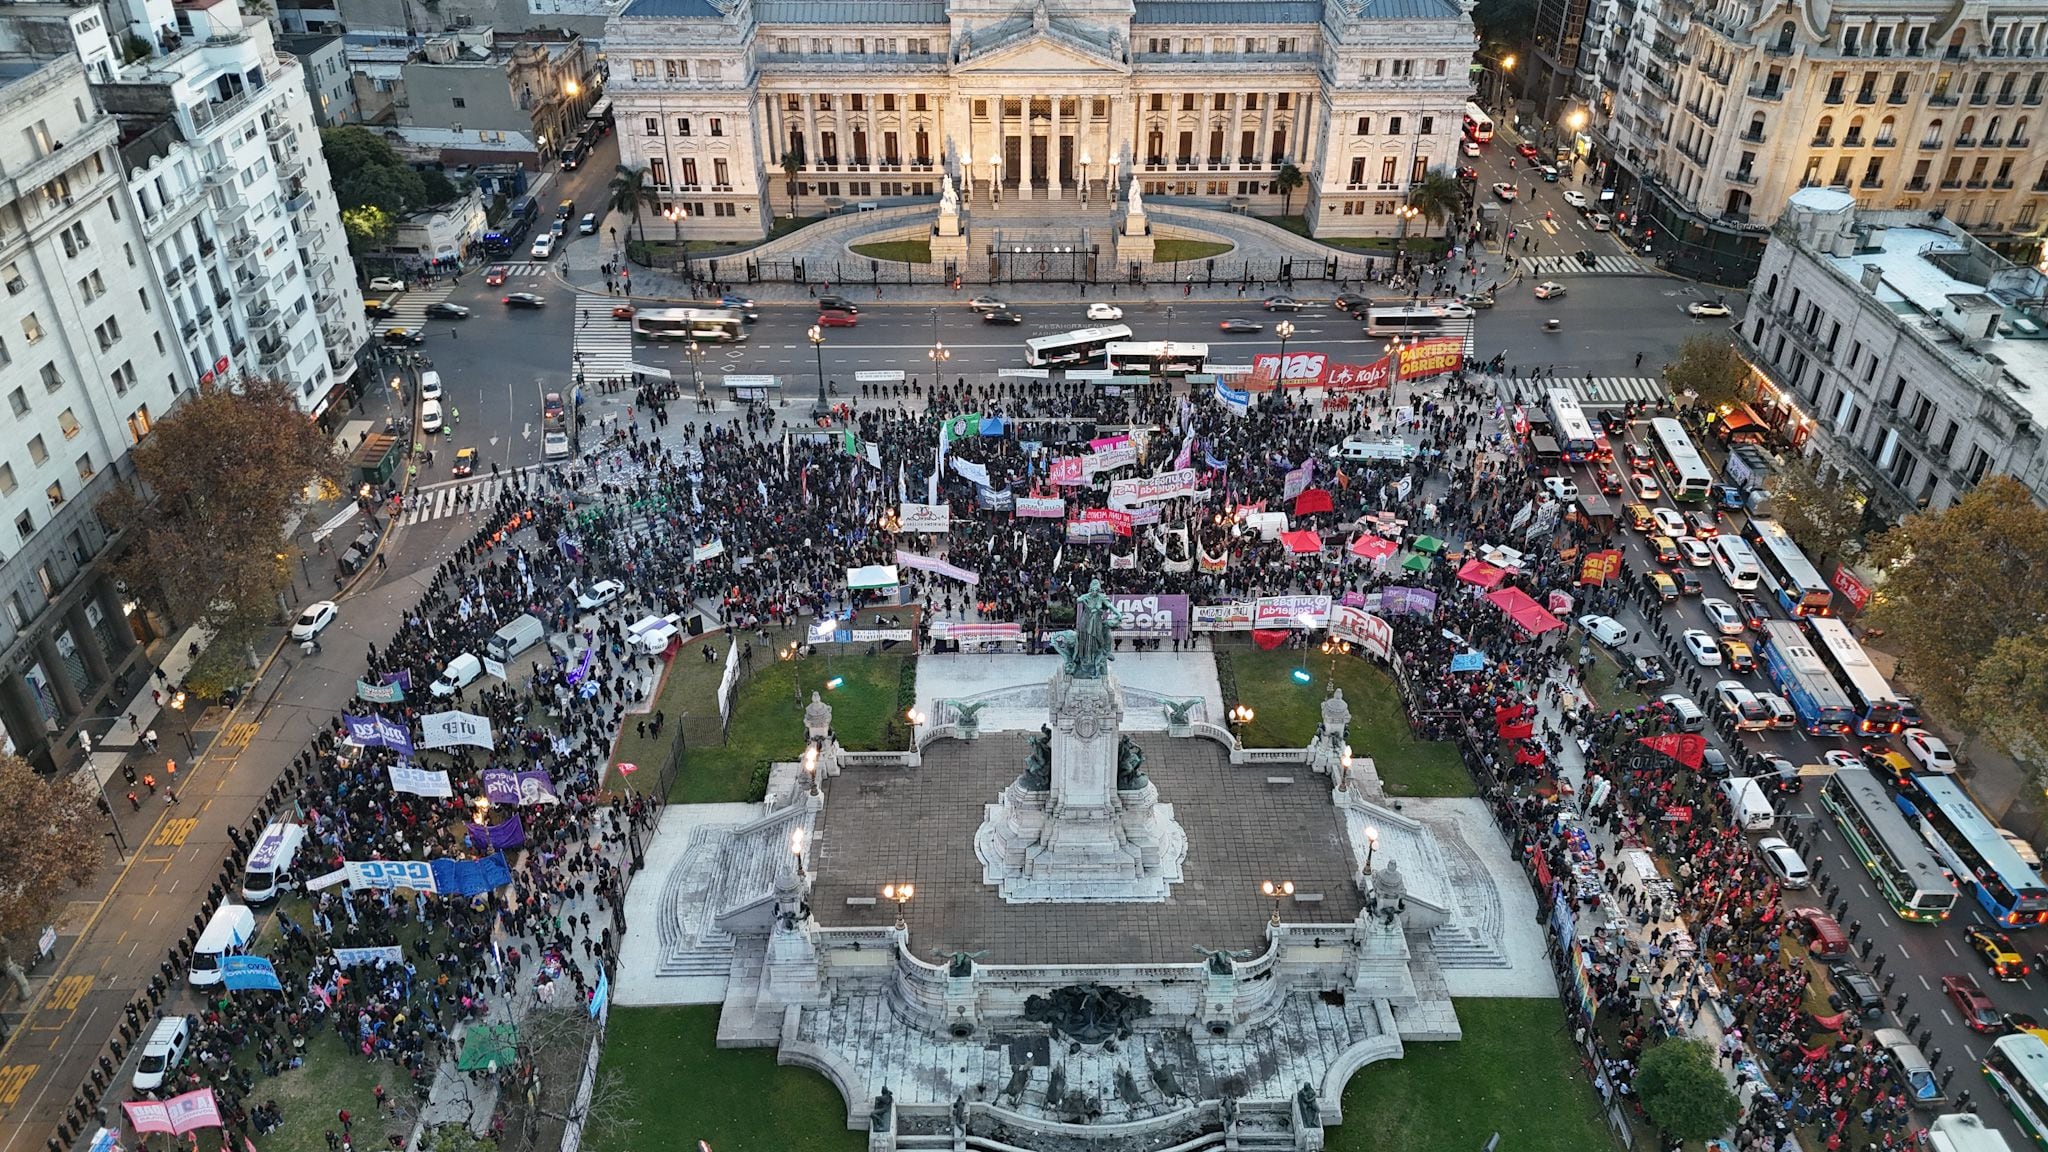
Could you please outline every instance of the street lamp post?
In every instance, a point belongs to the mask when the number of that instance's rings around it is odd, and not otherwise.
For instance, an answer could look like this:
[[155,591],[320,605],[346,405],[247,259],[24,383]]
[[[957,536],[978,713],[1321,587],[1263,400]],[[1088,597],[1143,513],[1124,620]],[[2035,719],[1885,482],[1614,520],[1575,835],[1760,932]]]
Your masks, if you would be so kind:
[[700,402],[704,396],[704,387],[701,375],[701,360],[702,350],[698,341],[693,338],[688,343],[688,353],[692,364],[693,384],[694,389]]
[[1280,342],[1279,356],[1280,354],[1282,373],[1285,369],[1287,344],[1295,332],[1295,326],[1291,321],[1281,320],[1275,327],[1275,332]]
[[1380,837],[1379,829],[1375,826],[1368,826],[1365,833],[1368,846],[1368,852],[1362,870],[1363,876],[1370,877],[1373,873],[1373,859]]
[[1295,884],[1292,880],[1274,881],[1269,880],[1262,883],[1261,888],[1263,894],[1274,900],[1274,909],[1270,922],[1272,927],[1277,928],[1282,924],[1281,906],[1284,899],[1293,895],[1295,891]]
[[897,907],[895,926],[898,931],[907,930],[907,922],[903,913],[903,907],[915,894],[915,886],[911,882],[885,884],[880,891],[884,898],[893,901]]
[[817,359],[818,385],[817,397],[812,410],[812,416],[816,419],[827,419],[830,414],[830,406],[827,398],[826,385],[822,364],[822,348],[825,342],[825,338],[820,326],[814,325],[809,328],[808,338],[814,349]]
[[945,363],[951,359],[952,351],[945,348],[939,337],[939,309],[933,308],[931,312],[934,337],[932,348],[927,352],[928,358],[932,361],[935,385],[942,377]]

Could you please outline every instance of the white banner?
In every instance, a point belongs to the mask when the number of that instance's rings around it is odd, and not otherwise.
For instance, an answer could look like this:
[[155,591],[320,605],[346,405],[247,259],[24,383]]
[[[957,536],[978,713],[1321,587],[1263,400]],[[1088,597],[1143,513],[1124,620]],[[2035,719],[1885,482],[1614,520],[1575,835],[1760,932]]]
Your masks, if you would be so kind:
[[486,674],[501,680],[510,680],[504,663],[486,656],[481,661]]
[[1329,595],[1288,595],[1259,598],[1254,604],[1254,627],[1258,629],[1312,629],[1328,627],[1332,599]]
[[403,964],[403,957],[399,945],[347,948],[334,948],[333,953],[337,961],[345,968],[361,964],[375,964],[380,963]]
[[1197,490],[1197,472],[1192,467],[1151,476],[1116,480],[1111,483],[1109,497],[1111,506],[1118,507],[1191,495]]
[[429,861],[345,861],[344,870],[350,889],[409,889],[429,893],[438,892],[437,882]]
[[394,763],[388,769],[391,786],[396,791],[431,797],[444,798],[453,797],[452,784],[448,773],[444,771],[432,771]]
[[700,564],[725,554],[726,549],[722,539],[715,539],[706,544],[695,546],[693,550],[693,561]]
[[950,506],[946,504],[925,504],[905,501],[899,504],[899,533],[910,533],[944,534],[950,531]]
[[1384,620],[1370,614],[1363,608],[1340,604],[1332,607],[1329,626],[1331,636],[1357,644],[1382,660],[1390,657],[1392,642],[1391,626]]
[[455,711],[427,714],[421,718],[422,746],[431,749],[462,745],[489,748],[493,747],[492,729],[489,718]]

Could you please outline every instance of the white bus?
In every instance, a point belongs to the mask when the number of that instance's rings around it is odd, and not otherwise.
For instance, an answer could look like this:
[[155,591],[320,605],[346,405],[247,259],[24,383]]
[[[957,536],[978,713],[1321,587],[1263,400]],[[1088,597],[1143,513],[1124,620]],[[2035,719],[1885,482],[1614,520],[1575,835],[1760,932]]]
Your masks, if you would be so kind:
[[1806,623],[1816,639],[1815,647],[1839,685],[1843,687],[1859,717],[1858,730],[1864,733],[1895,734],[1904,728],[1900,701],[1843,621],[1829,616],[1807,616]]
[[1180,376],[1203,371],[1208,357],[1208,345],[1204,343],[1157,341],[1136,342],[1116,341],[1105,347],[1105,366],[1109,371],[1133,375]]
[[1935,856],[1869,771],[1862,768],[1842,768],[1822,780],[1821,803],[1836,819],[1856,857],[1880,887],[1881,895],[1902,918],[1918,922],[1936,922],[1948,917],[1957,900],[1956,888]]
[[2028,1031],[2000,1038],[1992,1043],[1982,1069],[1993,1090],[2003,1099],[2021,1128],[2038,1144],[2048,1144],[2048,1043]]
[[1465,105],[1464,120],[1464,131],[1467,137],[1476,142],[1483,143],[1490,141],[1494,135],[1494,125],[1487,113],[1477,103],[1469,102]]
[[1444,329],[1446,319],[1441,311],[1432,306],[1372,306],[1367,309],[1366,332],[1371,335],[1433,334]]
[[1650,421],[1653,456],[1662,477],[1667,494],[1677,503],[1698,503],[1706,501],[1711,493],[1713,475],[1678,420],[1660,416]]
[[1931,1152],[2012,1152],[2011,1146],[2002,1134],[1986,1125],[1981,1117],[1973,1113],[1954,1113],[1935,1118],[1928,1127],[1928,1147]]
[[1552,424],[1552,435],[1558,445],[1563,459],[1576,462],[1592,460],[1598,458],[1602,440],[1596,433],[1575,395],[1567,389],[1552,389],[1546,392],[1546,408]]
[[1085,362],[1100,357],[1111,343],[1130,340],[1133,334],[1127,325],[1115,325],[1103,327],[1078,330],[1025,340],[1025,360],[1033,368]]
[[693,340],[705,342],[739,342],[747,339],[744,314],[735,310],[704,308],[653,308],[636,311],[632,320],[632,331],[636,337],[652,340]]
[[1759,587],[1760,573],[1755,554],[1740,537],[1732,534],[1720,534],[1710,539],[1709,544],[1716,566],[1731,589],[1738,591],[1751,591]]
[[1826,616],[1831,610],[1832,590],[1782,526],[1773,520],[1752,516],[1744,526],[1741,534],[1755,552],[1765,582],[1772,588],[1783,610],[1797,617]]

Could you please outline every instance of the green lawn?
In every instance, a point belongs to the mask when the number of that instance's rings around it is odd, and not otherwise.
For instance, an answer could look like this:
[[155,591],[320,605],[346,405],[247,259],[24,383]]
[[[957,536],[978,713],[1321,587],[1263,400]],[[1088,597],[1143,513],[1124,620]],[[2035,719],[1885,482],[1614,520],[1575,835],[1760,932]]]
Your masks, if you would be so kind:
[[632,1134],[593,1129],[586,1145],[595,1152],[631,1152],[652,1145],[687,1149],[701,1141],[712,1149],[733,1152],[858,1152],[866,1146],[866,1134],[847,1130],[845,1105],[835,1087],[814,1071],[776,1065],[773,1049],[718,1050],[715,1046],[718,1006],[685,1006],[658,1008],[615,1008],[610,1015],[602,1068],[617,1071],[634,1093],[639,1126]]
[[1230,250],[1232,245],[1220,242],[1173,239],[1160,239],[1155,242],[1154,262],[1166,262],[1196,260],[1216,256]]
[[[738,689],[733,721],[723,743],[693,741],[686,746],[683,769],[670,795],[671,801],[692,803],[759,800],[765,786],[767,764],[797,759],[804,744],[803,711],[814,691],[834,707],[833,724],[843,746],[850,750],[874,750],[907,744],[907,730],[889,725],[898,714],[898,683],[906,656],[886,653],[869,658],[851,644],[843,654],[828,644],[806,659],[796,661],[756,660],[756,672]],[[834,677],[842,680],[838,688],[826,687]],[[710,714],[715,727],[715,701]]]
[[[1352,716],[1350,743],[1355,753],[1372,757],[1390,796],[1475,796],[1476,790],[1452,743],[1417,739],[1408,726],[1392,676],[1362,658],[1310,652],[1262,651],[1248,644],[1227,646],[1238,699],[1254,709],[1255,718],[1242,735],[1246,745],[1256,747],[1303,747],[1315,735],[1327,680],[1342,688]],[[1305,685],[1293,679],[1294,670],[1306,667],[1312,679]]]
[[1595,657],[1584,678],[1585,685],[1598,710],[1604,712],[1619,709],[1632,709],[1646,702],[1646,697],[1639,692],[1623,687],[1620,675],[1620,667],[1611,654],[1605,651],[1596,651]]
[[1370,1064],[1351,1079],[1344,1094],[1344,1124],[1328,1132],[1329,1152],[1411,1152],[1422,1149],[1479,1149],[1498,1131],[1501,1149],[1516,1152],[1604,1152],[1615,1147],[1599,1103],[1563,1023],[1558,1001],[1546,999],[1463,999],[1456,1006],[1464,1037],[1459,1043],[1410,1043],[1402,1060]]
[[851,251],[862,256],[885,261],[911,263],[931,263],[930,243],[928,239],[914,240],[886,241],[851,245]]
[[[387,1147],[387,1133],[409,1134],[417,1103],[404,1070],[389,1062],[373,1062],[345,1049],[330,1027],[322,1027],[309,1039],[303,1066],[271,1079],[258,1078],[249,1099],[249,1106],[276,1099],[284,1115],[284,1124],[264,1138],[263,1152],[326,1152],[325,1132],[332,1127],[339,1134],[336,1112],[344,1107],[352,1114],[354,1146],[365,1151]],[[372,1089],[381,1077],[389,1097],[401,1101],[402,1115],[380,1119]]]
[[1305,217],[1299,214],[1279,216],[1260,216],[1256,218],[1264,222],[1302,236],[1308,236],[1308,229]]

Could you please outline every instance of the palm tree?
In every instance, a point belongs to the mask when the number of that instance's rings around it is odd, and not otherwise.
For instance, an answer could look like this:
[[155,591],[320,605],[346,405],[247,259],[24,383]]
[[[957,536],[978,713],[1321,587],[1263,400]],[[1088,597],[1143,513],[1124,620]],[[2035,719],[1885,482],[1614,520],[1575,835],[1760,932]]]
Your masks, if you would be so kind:
[[804,156],[799,150],[792,148],[784,152],[780,159],[780,166],[785,174],[792,218],[797,215],[798,177],[804,163]]
[[1408,205],[1419,213],[1431,224],[1445,222],[1447,226],[1446,239],[1449,240],[1449,225],[1453,224],[1463,210],[1464,192],[1461,184],[1450,170],[1441,167],[1428,170],[1423,179],[1411,187]]
[[1283,215],[1290,215],[1291,197],[1293,192],[1303,186],[1306,178],[1297,166],[1290,162],[1282,165],[1276,175],[1275,186],[1283,195]]
[[632,213],[632,226],[645,241],[640,211],[643,205],[659,210],[659,195],[649,182],[647,168],[637,168],[620,165],[610,184],[611,197],[608,203],[609,210]]

